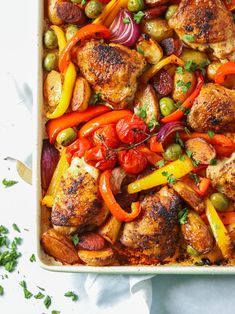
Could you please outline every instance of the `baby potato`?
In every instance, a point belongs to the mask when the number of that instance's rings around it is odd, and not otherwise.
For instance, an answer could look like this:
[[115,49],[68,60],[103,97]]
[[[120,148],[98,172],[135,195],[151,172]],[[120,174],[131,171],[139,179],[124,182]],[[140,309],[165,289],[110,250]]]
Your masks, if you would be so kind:
[[44,96],[47,104],[51,107],[56,107],[59,103],[61,98],[62,90],[62,81],[61,76],[59,72],[52,70],[54,71],[49,72],[44,83]]
[[163,56],[163,52],[161,46],[147,35],[144,35],[140,37],[137,43],[137,51],[138,51],[143,54],[147,62],[151,64],[155,64],[159,62]]
[[83,111],[87,109],[91,94],[91,90],[89,84],[86,79],[82,77],[78,77],[76,80],[74,89],[71,104],[73,112],[74,111]]
[[47,231],[48,232],[43,233],[41,240],[42,245],[46,253],[51,256],[63,263],[68,264],[74,264],[79,262],[79,259],[75,248],[70,239],[66,236],[59,233],[52,228]]
[[59,0],[48,0],[48,14],[50,22],[55,25],[59,25],[63,24],[63,22],[59,17],[57,13],[57,5],[59,2]]
[[196,78],[195,73],[184,70],[182,70],[182,74],[176,72],[174,77],[174,81],[173,98],[176,101],[174,102],[180,101],[181,103],[185,101],[192,92],[194,89],[196,85]]
[[180,56],[180,57],[184,62],[191,61],[199,66],[206,63],[208,59],[208,58],[207,54],[203,52],[185,48]]
[[148,34],[149,35],[154,39],[160,42],[162,40],[173,36],[173,31],[169,26],[167,21],[163,19],[159,18],[154,19],[148,20],[143,22],[142,30],[143,32]]
[[112,249],[110,248],[104,248],[104,249],[96,251],[92,251],[81,249],[78,250],[78,255],[81,260],[88,265],[93,266],[104,266],[113,265],[116,261],[114,253]]
[[212,236],[208,228],[199,215],[195,212],[191,210],[189,210],[187,217],[187,221],[186,223],[181,225],[181,230],[184,238],[192,248],[198,252],[200,254],[204,254],[212,250],[214,246],[214,241]]

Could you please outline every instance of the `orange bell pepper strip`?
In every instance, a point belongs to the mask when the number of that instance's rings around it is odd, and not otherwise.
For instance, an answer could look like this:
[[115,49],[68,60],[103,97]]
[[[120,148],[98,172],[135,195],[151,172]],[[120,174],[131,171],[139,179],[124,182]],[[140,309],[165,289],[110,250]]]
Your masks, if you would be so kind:
[[111,34],[109,29],[105,26],[101,25],[88,24],[77,31],[74,35],[67,43],[60,55],[59,58],[59,70],[63,73],[68,65],[68,59],[69,53],[71,50],[79,41],[94,37],[98,37],[105,38],[105,39],[110,38]]
[[162,143],[157,142],[157,138],[158,137],[155,136],[151,137],[149,144],[150,142],[150,150],[154,152],[161,153],[165,152],[164,151],[164,149]]
[[213,234],[217,243],[217,244],[221,251],[223,256],[228,259],[231,255],[231,241],[227,230],[214,207],[209,199],[207,197],[206,202],[206,215]]
[[91,120],[83,126],[82,127],[79,131],[79,137],[87,137],[91,135],[91,134],[102,126],[108,124],[116,123],[117,122],[121,119],[129,115],[133,116],[133,112],[132,112],[129,110],[113,110]]
[[73,112],[65,114],[59,118],[48,121],[46,125],[47,134],[48,134],[50,142],[52,145],[54,143],[59,132],[66,128],[76,126],[83,122],[85,122],[110,110],[109,108],[103,105],[98,105],[94,107],[87,107],[89,108],[82,112]]
[[214,147],[218,156],[225,157],[230,157],[230,156],[234,151],[235,153],[235,143],[231,146],[226,146],[228,147],[224,146],[214,145]]
[[204,83],[204,79],[202,75],[197,71],[196,70],[197,84],[194,90],[189,97],[185,100],[181,106],[182,109],[178,109],[171,114],[161,119],[162,124],[163,123],[166,123],[179,120],[184,116],[184,111],[191,108],[195,99],[199,94]]
[[179,58],[173,54],[163,59],[156,64],[151,66],[148,70],[144,72],[144,73],[140,78],[141,82],[145,84],[147,84],[150,79],[160,70],[165,66],[169,64],[176,64],[182,67],[185,65],[184,61]]
[[131,213],[124,211],[116,201],[111,189],[111,183],[110,181],[112,174],[110,170],[106,170],[100,175],[99,186],[99,190],[102,197],[106,205],[110,211],[113,216],[118,220],[122,222],[128,222],[133,220],[140,214],[141,208],[140,204],[139,202],[135,202],[131,204],[131,209],[132,209]]
[[235,62],[234,62],[231,61],[221,65],[218,69],[217,71],[214,79],[216,84],[223,84],[225,80],[226,76],[227,75],[231,74],[235,74]]
[[66,158],[65,150],[63,150],[61,154],[61,156],[55,170],[51,180],[50,184],[46,193],[46,194],[42,200],[42,205],[44,205],[48,207],[52,207],[54,202],[55,197],[59,187],[61,178],[64,173],[69,167],[69,165]]
[[225,147],[230,147],[234,145],[234,143],[231,139],[224,135],[220,134],[214,134],[211,138],[207,133],[193,132],[189,134],[187,133],[181,133],[180,131],[180,136],[183,141],[187,141],[188,139],[197,138],[199,137],[204,139],[212,145],[219,145]]
[[162,156],[159,155],[150,150],[147,146],[139,146],[138,149],[140,151],[144,154],[150,164],[156,167],[157,166],[157,162],[163,159]]
[[[225,212],[219,212],[218,214],[220,218],[224,225],[229,225],[235,223],[235,212],[229,211]],[[207,218],[206,214],[202,214],[201,217],[206,224],[207,224],[208,226],[209,222]]]
[[185,155],[182,156],[184,156],[183,160],[178,159],[178,160],[169,163],[161,168],[154,171],[150,174],[129,184],[127,189],[130,194],[136,193],[145,190],[155,187],[160,185],[167,184],[169,179],[170,178],[174,177],[176,179],[183,177],[193,170],[193,165],[189,157]]

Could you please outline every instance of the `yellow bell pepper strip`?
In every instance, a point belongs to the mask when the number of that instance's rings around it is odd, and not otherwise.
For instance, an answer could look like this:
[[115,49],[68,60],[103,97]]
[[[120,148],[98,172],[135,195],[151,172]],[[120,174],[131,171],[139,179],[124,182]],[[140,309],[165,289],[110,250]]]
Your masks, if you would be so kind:
[[176,64],[182,67],[185,65],[185,62],[173,54],[163,59],[159,62],[156,64],[151,66],[140,78],[143,83],[147,84],[150,79],[161,69],[167,65],[170,64]]
[[193,170],[193,165],[190,159],[185,155],[183,155],[182,158],[172,162],[161,168],[156,170],[149,175],[146,176],[129,184],[128,187],[128,193],[132,194],[135,193],[155,187],[163,184],[167,184],[168,182],[173,184],[175,180],[176,180],[184,176]]
[[127,0],[111,0],[105,7],[102,12],[93,22],[93,24],[102,24],[108,27],[109,27],[115,18],[121,8],[123,8],[127,7]]
[[208,220],[214,236],[217,244],[221,251],[224,257],[227,258],[231,257],[231,241],[226,228],[220,218],[214,207],[209,199],[207,197],[206,202],[206,215]]
[[51,180],[50,184],[46,193],[46,194],[42,200],[42,205],[44,205],[48,207],[52,207],[54,202],[55,197],[58,190],[61,178],[61,177],[67,169],[68,169],[69,165],[66,158],[65,149],[64,149],[61,154],[61,156],[58,163]]
[[64,32],[61,27],[54,25],[52,25],[51,28],[55,33],[57,37],[59,49],[59,53],[60,55],[66,45],[66,40]]
[[70,62],[68,67],[65,72],[64,81],[62,89],[62,93],[60,101],[58,105],[52,113],[48,112],[46,113],[46,117],[49,119],[53,119],[57,118],[61,116],[65,113],[68,108],[70,104],[70,100],[71,100],[74,87],[76,79],[76,70],[74,64]]

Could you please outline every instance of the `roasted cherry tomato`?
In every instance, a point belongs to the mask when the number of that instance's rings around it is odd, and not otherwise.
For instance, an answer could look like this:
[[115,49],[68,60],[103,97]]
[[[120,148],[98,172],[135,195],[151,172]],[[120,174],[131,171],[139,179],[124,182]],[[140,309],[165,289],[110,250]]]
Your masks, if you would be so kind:
[[102,171],[109,169],[113,169],[115,166],[117,161],[117,157],[116,153],[111,150],[106,149],[103,145],[99,145],[92,148],[85,152],[84,160],[90,165]]
[[147,159],[144,154],[140,151],[136,149],[132,149],[128,150],[124,150],[119,152],[118,155],[118,159],[121,166],[127,173],[133,174],[137,174],[143,171],[146,167],[148,162]]
[[103,145],[110,148],[117,148],[119,145],[119,139],[117,135],[115,125],[109,124],[111,125],[106,125],[102,127],[95,131],[93,137],[93,141],[95,145]]
[[75,157],[79,157],[79,158],[83,157],[86,151],[90,149],[93,145],[92,145],[91,141],[85,138],[80,138],[78,139],[66,148],[66,158],[69,164],[70,164],[73,156]]
[[124,118],[118,121],[116,128],[117,134],[119,138],[122,142],[127,144],[138,143],[145,139],[146,135],[147,127],[145,123],[142,119],[135,115],[131,116],[127,116]]

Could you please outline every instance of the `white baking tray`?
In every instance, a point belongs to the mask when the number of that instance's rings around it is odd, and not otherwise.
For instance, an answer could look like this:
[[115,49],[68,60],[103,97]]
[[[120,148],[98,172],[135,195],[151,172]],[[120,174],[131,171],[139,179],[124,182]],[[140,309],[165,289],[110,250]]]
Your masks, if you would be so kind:
[[41,267],[47,270],[52,271],[64,272],[89,273],[118,274],[189,274],[193,275],[212,274],[235,274],[235,266],[193,266],[173,265],[147,266],[111,266],[99,267],[79,265],[75,266],[63,265],[46,255],[43,251],[40,244],[41,230],[41,217],[42,209],[40,204],[41,196],[40,163],[42,143],[44,127],[42,111],[43,103],[43,93],[42,84],[43,80],[42,69],[42,46],[43,24],[43,1],[38,0],[37,29],[37,45],[38,47],[35,61],[36,67],[34,83],[35,88],[33,92],[34,96],[34,135],[33,164],[33,190],[35,203],[34,203],[36,222],[35,227],[37,239],[37,246],[36,251],[37,255],[37,259]]

